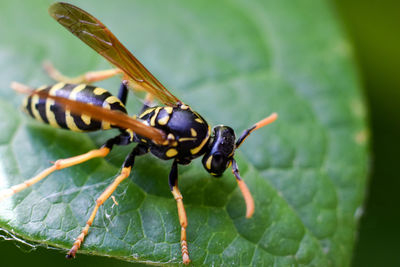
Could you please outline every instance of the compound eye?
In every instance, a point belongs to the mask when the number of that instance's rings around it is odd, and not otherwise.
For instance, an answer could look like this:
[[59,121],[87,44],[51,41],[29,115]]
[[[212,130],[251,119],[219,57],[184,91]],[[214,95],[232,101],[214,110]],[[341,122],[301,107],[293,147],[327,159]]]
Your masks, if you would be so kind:
[[215,177],[219,177],[223,174],[227,167],[227,160],[229,165],[229,159],[228,159],[222,154],[218,152],[215,152],[217,153],[206,155],[204,156],[202,160],[203,165],[207,171],[213,175]]
[[223,156],[219,153],[215,153],[213,156],[213,165],[217,167],[220,167],[223,163],[224,160]]

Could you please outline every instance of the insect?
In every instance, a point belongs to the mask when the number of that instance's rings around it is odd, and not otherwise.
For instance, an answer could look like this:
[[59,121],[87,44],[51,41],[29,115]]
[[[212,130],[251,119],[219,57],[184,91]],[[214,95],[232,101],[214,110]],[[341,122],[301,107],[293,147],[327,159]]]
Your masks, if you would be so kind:
[[[105,142],[103,146],[81,155],[55,161],[53,165],[32,178],[0,192],[0,201],[40,181],[55,171],[82,163],[96,157],[106,157],[115,145],[127,145],[133,142],[138,144],[126,158],[119,174],[115,179],[96,200],[96,204],[84,227],[67,254],[67,258],[73,258],[83,242],[100,206],[109,198],[120,183],[129,176],[135,162],[135,158],[149,152],[163,160],[173,160],[169,178],[169,186],[177,205],[178,215],[181,228],[181,236],[180,240],[183,264],[190,262],[186,233],[188,222],[181,193],[178,187],[178,164],[188,164],[194,159],[201,156],[204,168],[215,177],[221,176],[227,168],[231,167],[246,204],[246,217],[250,218],[254,211],[254,201],[245,183],[240,176],[238,167],[234,157],[235,151],[252,132],[276,120],[277,114],[275,113],[256,123],[236,138],[234,130],[228,126],[218,125],[211,129],[204,118],[172,94],[140,63],[98,19],[76,6],[66,3],[55,3],[49,7],[50,16],[118,68],[110,70],[91,72],[76,78],[65,77],[51,66],[47,65],[49,75],[59,82],[51,86],[45,86],[34,90],[19,83],[12,83],[12,88],[28,95],[24,103],[25,111],[34,118],[55,127],[76,131],[91,131],[115,128],[119,129],[119,134]],[[145,103],[139,115],[132,117],[128,116],[125,105],[129,88],[148,92]],[[104,89],[90,85],[90,84],[116,75],[123,75],[117,98]],[[155,97],[162,105],[151,105]]]

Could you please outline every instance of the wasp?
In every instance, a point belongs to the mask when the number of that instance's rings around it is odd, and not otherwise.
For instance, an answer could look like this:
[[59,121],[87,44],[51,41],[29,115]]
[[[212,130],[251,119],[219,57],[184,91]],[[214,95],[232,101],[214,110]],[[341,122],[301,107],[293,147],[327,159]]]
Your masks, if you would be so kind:
[[[180,240],[183,264],[189,264],[190,260],[186,234],[188,223],[181,192],[178,187],[178,164],[185,165],[203,155],[202,163],[207,172],[216,177],[220,177],[230,166],[246,203],[246,217],[250,218],[254,211],[254,201],[248,188],[241,177],[234,157],[235,151],[252,132],[274,121],[278,115],[274,113],[245,130],[237,139],[234,131],[230,126],[219,125],[211,128],[203,117],[168,91],[121,43],[106,26],[89,13],[71,4],[59,2],[50,6],[49,13],[54,19],[116,67],[110,70],[90,72],[78,77],[72,78],[64,76],[49,64],[46,68],[50,76],[59,82],[51,86],[45,86],[34,89],[16,82],[12,83],[12,88],[28,95],[23,104],[24,109],[30,116],[51,126],[79,132],[84,132],[116,128],[120,131],[118,135],[108,140],[99,148],[80,155],[55,161],[53,165],[32,178],[0,192],[0,201],[40,181],[55,171],[73,166],[97,157],[106,157],[114,146],[127,145],[133,142],[137,144],[126,158],[118,175],[96,200],[95,206],[84,227],[67,254],[67,258],[73,258],[88,234],[99,207],[109,198],[120,183],[130,175],[136,158],[149,152],[162,160],[172,160],[172,166],[169,175],[169,187],[176,202],[181,230]],[[128,116],[125,105],[129,89],[142,90],[147,93],[146,100],[139,115],[132,117]],[[122,80],[117,98],[105,89],[89,85],[94,82],[109,78],[116,75],[122,75]],[[156,98],[162,105],[151,105]]]

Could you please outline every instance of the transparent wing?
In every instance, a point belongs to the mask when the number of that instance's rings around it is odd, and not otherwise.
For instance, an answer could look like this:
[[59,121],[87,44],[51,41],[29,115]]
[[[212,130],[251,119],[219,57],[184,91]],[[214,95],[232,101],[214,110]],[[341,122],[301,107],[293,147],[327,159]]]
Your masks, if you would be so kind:
[[81,9],[73,5],[66,3],[55,3],[49,7],[49,14],[63,26],[93,49],[104,57],[110,62],[122,70],[131,80],[135,84],[142,89],[156,97],[164,104],[170,106],[176,106],[180,101],[163,86],[119,41],[108,28],[92,15]]

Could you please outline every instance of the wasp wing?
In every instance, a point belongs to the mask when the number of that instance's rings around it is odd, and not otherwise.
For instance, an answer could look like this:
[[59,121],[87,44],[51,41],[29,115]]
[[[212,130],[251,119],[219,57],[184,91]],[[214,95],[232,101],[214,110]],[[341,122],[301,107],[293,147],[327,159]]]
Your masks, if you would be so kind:
[[50,6],[49,10],[49,14],[63,26],[93,49],[124,72],[131,80],[135,85],[153,95],[166,105],[171,106],[177,105],[180,101],[163,86],[121,43],[106,26],[93,16],[85,11],[71,4],[58,2]]
[[86,115],[98,121],[105,121],[115,126],[125,129],[129,129],[141,136],[151,139],[154,143],[161,144],[167,141],[165,133],[158,129],[144,124],[140,121],[131,117],[126,114],[116,110],[111,110],[77,101],[58,96],[51,95],[47,92],[34,90],[20,83],[13,82],[11,86],[13,89],[21,93],[31,95],[35,94],[44,99],[52,99],[61,105],[75,115]]

